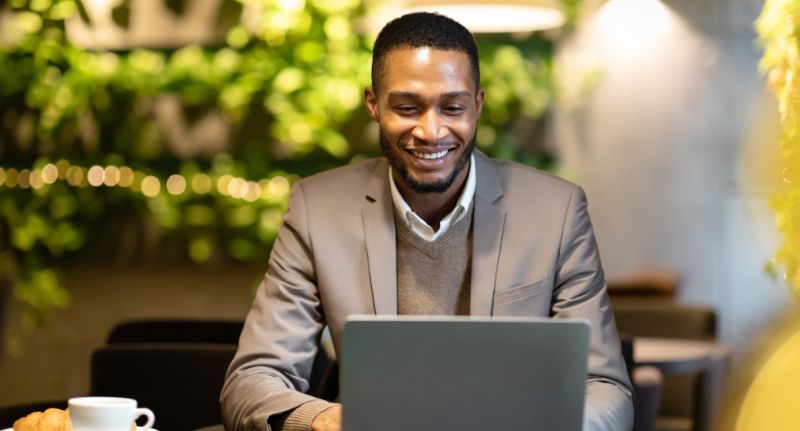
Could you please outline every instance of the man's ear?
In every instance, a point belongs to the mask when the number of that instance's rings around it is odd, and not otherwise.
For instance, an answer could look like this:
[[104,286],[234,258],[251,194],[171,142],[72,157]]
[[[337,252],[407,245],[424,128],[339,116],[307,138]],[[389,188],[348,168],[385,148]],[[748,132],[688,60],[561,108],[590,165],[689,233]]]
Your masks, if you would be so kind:
[[481,114],[484,101],[485,97],[485,94],[484,89],[479,87],[476,96],[476,104],[477,118],[479,118]]
[[372,87],[366,87],[364,91],[364,96],[365,104],[368,114],[373,121],[379,122],[379,117],[377,96],[374,92]]

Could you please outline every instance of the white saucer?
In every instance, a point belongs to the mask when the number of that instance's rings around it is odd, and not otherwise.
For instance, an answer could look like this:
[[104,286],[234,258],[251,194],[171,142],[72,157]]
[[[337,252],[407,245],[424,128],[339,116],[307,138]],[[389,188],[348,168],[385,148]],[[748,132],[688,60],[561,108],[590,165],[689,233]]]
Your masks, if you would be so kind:
[[[6,429],[0,430],[1,431],[13,431],[13,428],[8,428]],[[145,429],[137,426],[137,431],[144,431]],[[155,429],[151,427],[149,431],[159,431]]]

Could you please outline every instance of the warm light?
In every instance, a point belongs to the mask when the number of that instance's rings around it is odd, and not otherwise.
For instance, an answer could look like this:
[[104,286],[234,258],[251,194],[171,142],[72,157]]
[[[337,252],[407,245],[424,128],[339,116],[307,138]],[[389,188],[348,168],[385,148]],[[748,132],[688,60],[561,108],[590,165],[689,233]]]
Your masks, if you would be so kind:
[[153,197],[157,195],[160,191],[160,182],[157,177],[151,176],[146,176],[141,183],[141,190],[144,195],[148,197]]
[[169,193],[173,195],[179,195],[183,193],[186,189],[186,181],[184,177],[177,174],[175,174],[170,176],[167,180],[166,187]]
[[119,168],[119,180],[118,185],[121,187],[129,187],[133,184],[134,178],[134,173],[132,169],[126,166]]
[[83,180],[83,171],[81,167],[76,166],[72,166],[67,169],[66,175],[66,179],[69,185],[76,187],[80,186]]
[[245,201],[250,202],[254,202],[260,197],[261,193],[261,188],[258,183],[250,181],[245,184],[246,190],[243,197]]
[[30,181],[31,171],[27,169],[23,169],[19,171],[18,183],[19,187],[25,189],[29,188],[31,184]]
[[30,184],[33,189],[38,190],[42,188],[45,184],[42,176],[42,172],[40,169],[36,169],[31,172],[30,179]]
[[288,180],[284,177],[280,176],[277,176],[269,181],[268,188],[269,192],[273,195],[279,197],[285,196],[290,190],[290,185]]
[[13,168],[9,168],[6,172],[6,177],[5,182],[8,188],[14,188],[18,183],[18,174],[17,170]]
[[667,29],[669,16],[666,7],[658,0],[612,0],[604,5],[600,13],[600,26],[604,32],[613,38],[613,43],[628,45],[640,45],[661,34]]
[[436,12],[454,19],[475,33],[503,33],[524,32],[556,28],[564,25],[566,18],[559,1],[551,0],[507,0],[501,1],[479,0],[406,0],[400,8],[386,9],[374,22],[380,27],[391,19],[406,13],[419,11]]
[[235,198],[242,198],[245,191],[243,187],[245,183],[245,180],[238,178],[233,178],[229,183],[227,189],[229,195]]
[[95,165],[88,170],[87,176],[88,182],[91,186],[98,187],[104,183],[105,171],[101,166]]
[[0,168],[0,187],[5,181],[6,177],[5,170],[2,168]]
[[202,174],[197,174],[192,177],[191,187],[194,192],[198,194],[205,194],[209,192],[212,186],[212,180],[208,175],[200,173]]
[[304,0],[279,0],[279,5],[284,9],[290,11],[294,11],[302,9],[304,6]]
[[47,184],[53,184],[59,177],[59,171],[56,165],[52,164],[48,164],[43,167],[41,174],[43,182]]
[[104,171],[104,184],[109,187],[115,186],[119,183],[121,175],[120,169],[115,166],[107,166]]
[[419,9],[413,9],[408,11],[434,11],[452,18],[461,23],[474,33],[508,33],[541,30],[561,27],[565,22],[565,15],[559,11],[535,7],[530,7],[510,5],[497,5],[488,4],[484,5],[455,5],[451,6],[443,5],[436,5]]
[[218,178],[217,183],[217,190],[221,195],[228,196],[228,186],[233,177],[230,175],[225,174]]
[[62,180],[67,178],[67,173],[70,167],[70,163],[66,160],[62,159],[58,161],[57,161],[55,165],[58,171],[58,179],[62,179]]

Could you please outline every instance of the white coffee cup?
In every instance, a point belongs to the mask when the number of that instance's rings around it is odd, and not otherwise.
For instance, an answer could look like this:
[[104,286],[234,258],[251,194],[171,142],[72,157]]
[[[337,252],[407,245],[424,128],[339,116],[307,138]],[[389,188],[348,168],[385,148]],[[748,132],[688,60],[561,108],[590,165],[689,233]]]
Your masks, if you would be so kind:
[[129,398],[107,397],[80,397],[69,399],[69,411],[71,424],[74,431],[130,431],[135,419],[143,415],[147,417],[147,422],[141,429],[151,429],[155,419],[153,412],[146,408],[137,408],[137,401]]

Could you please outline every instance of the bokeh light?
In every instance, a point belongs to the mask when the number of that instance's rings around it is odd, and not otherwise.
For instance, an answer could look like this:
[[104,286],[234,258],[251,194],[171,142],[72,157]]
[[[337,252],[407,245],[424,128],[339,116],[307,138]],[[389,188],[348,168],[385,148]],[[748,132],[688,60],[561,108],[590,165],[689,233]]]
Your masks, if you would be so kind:
[[229,181],[227,189],[228,193],[231,197],[238,198],[242,197],[244,192],[243,187],[245,184],[245,180],[238,178],[234,178]]
[[244,200],[248,202],[254,202],[260,197],[261,193],[261,188],[258,183],[252,181],[248,181],[245,186],[246,190],[243,196]]
[[43,182],[47,184],[52,184],[57,181],[59,176],[59,172],[57,166],[53,164],[46,164],[42,169],[41,173]]
[[211,190],[212,186],[212,181],[210,177],[205,174],[201,173],[193,176],[191,182],[191,187],[193,192],[197,194],[206,194]]
[[15,188],[18,182],[18,174],[17,170],[13,168],[10,168],[6,170],[6,178],[5,182],[8,188]]
[[33,189],[38,190],[42,188],[45,184],[45,183],[42,177],[42,172],[40,169],[36,169],[31,172],[30,179],[30,184]]
[[157,195],[160,191],[161,186],[160,182],[157,177],[151,176],[147,176],[142,179],[141,184],[141,190],[144,195],[148,197],[153,197]]
[[289,182],[285,177],[281,176],[277,176],[270,180],[268,187],[270,193],[275,196],[280,197],[284,196],[288,194],[290,190],[290,186]]
[[104,170],[104,180],[103,182],[106,186],[111,187],[118,185],[121,176],[120,169],[115,166],[107,166]]
[[63,180],[67,178],[67,173],[70,167],[70,163],[66,160],[62,159],[58,160],[55,165],[56,166],[58,175],[58,179],[62,179]]
[[228,195],[228,185],[234,177],[230,175],[226,174],[221,176],[217,179],[217,183],[216,187],[219,194],[226,196]]
[[181,194],[185,192],[186,188],[186,181],[184,177],[178,174],[172,174],[167,180],[166,187],[169,193],[176,196]]
[[95,165],[90,167],[87,173],[87,178],[89,185],[94,187],[98,187],[104,183],[105,175],[105,170],[101,166]]
[[31,172],[29,169],[23,169],[19,171],[18,182],[19,187],[23,189],[27,189],[31,186],[30,182],[30,178]]
[[80,186],[83,180],[83,176],[84,176],[82,168],[78,166],[70,166],[66,173],[66,179],[69,185],[76,187]]
[[119,180],[118,185],[122,187],[129,187],[133,184],[134,178],[134,173],[132,169],[126,166],[122,166],[119,171]]

